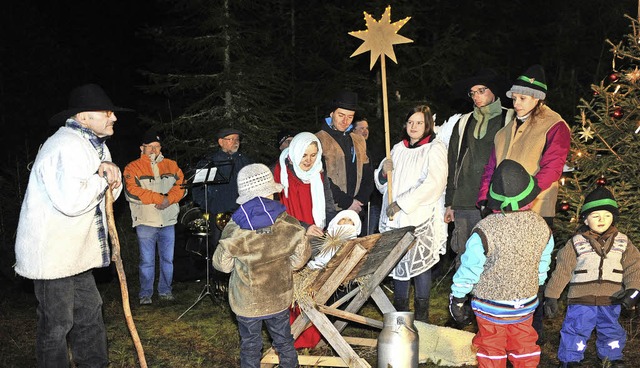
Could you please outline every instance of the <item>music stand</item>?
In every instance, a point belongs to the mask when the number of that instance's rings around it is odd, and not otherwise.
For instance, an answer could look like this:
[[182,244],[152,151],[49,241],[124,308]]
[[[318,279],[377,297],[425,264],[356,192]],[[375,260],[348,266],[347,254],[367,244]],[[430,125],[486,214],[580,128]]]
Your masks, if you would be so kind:
[[[227,160],[225,161],[210,161],[204,168],[196,170],[193,176],[193,180],[192,185],[198,185],[202,184],[204,186],[205,220],[205,232],[194,235],[205,236],[205,242],[206,281],[202,291],[193,304],[182,313],[177,319],[178,320],[188,312],[203,299],[208,295],[215,305],[216,301],[212,292],[211,293],[210,272],[211,265],[209,252],[210,222],[210,215],[208,211],[208,184],[224,184],[229,183],[232,169],[233,171],[233,161]],[[231,165],[231,169],[226,177],[217,167]]]

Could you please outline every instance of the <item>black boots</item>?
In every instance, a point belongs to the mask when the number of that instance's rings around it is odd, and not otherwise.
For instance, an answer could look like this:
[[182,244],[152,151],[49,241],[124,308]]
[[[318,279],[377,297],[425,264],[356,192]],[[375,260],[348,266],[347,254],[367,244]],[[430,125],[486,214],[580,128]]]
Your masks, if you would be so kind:
[[429,299],[425,299],[417,298],[414,301],[415,314],[414,317],[415,320],[423,322],[428,323],[429,311]]
[[[414,301],[414,305],[415,311],[414,316],[414,320],[420,321],[428,323],[429,311],[429,299],[416,298]],[[409,299],[404,299],[394,298],[393,305],[397,311],[410,311],[409,304]]]
[[398,311],[409,311],[409,300],[407,299],[403,299],[395,298],[394,296],[394,299],[393,304],[397,312]]

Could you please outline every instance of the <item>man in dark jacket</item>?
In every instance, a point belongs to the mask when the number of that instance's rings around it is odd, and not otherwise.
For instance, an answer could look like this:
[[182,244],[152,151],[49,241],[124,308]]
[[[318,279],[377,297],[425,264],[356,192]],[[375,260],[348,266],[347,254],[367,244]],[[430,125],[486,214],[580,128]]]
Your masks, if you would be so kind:
[[332,111],[326,119],[320,131],[316,133],[321,142],[323,149],[323,157],[327,174],[331,181],[330,185],[337,211],[350,209],[360,213],[366,205],[373,190],[373,170],[367,154],[366,140],[361,135],[350,133],[355,112],[358,108],[357,103],[358,96],[355,92],[343,91],[332,101]]
[[460,264],[460,256],[465,252],[465,243],[470,236],[473,228],[481,218],[480,210],[476,207],[476,203],[480,181],[493,146],[494,135],[505,125],[505,118],[513,117],[513,110],[504,108],[499,97],[505,87],[505,83],[494,70],[486,69],[480,71],[474,76],[458,82],[456,88],[459,92],[470,98],[473,102],[473,111],[460,116],[453,129],[448,149],[448,165],[449,169],[445,199],[445,223],[453,222],[455,226],[450,243],[450,247],[457,255],[455,260],[457,269]]
[[[251,163],[251,159],[239,152],[240,142],[242,135],[241,131],[231,128],[222,128],[216,135],[219,148],[216,152],[209,154],[199,161],[196,167],[199,169],[215,167],[217,171],[214,179],[204,185],[197,185],[193,187],[192,192],[194,202],[209,214],[212,222],[217,215],[229,214],[239,207],[234,201],[238,197],[237,176],[238,172],[245,166]],[[221,235],[221,229],[214,225],[211,228],[211,245],[216,245]],[[205,187],[207,190],[205,202]]]

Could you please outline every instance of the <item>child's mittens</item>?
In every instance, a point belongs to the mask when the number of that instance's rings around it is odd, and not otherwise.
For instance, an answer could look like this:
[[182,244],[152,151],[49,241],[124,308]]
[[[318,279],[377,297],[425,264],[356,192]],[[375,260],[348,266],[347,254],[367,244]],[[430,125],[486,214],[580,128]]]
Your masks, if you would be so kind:
[[544,305],[544,315],[549,318],[554,318],[558,313],[559,312],[558,301],[556,298],[545,298]]
[[473,316],[473,312],[471,307],[467,301],[469,299],[465,296],[460,298],[453,296],[453,294],[450,294],[449,311],[454,320],[459,323],[464,325],[469,324],[472,320]]
[[627,289],[624,293],[624,295],[621,301],[622,306],[626,309],[629,310],[633,309],[636,305],[640,299],[640,290],[636,289]]

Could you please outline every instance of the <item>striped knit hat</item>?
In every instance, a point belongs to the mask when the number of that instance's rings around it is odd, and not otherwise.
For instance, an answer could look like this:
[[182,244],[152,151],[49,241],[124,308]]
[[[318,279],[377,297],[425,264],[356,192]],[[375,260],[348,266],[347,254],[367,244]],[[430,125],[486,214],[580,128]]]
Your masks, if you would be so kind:
[[510,90],[506,92],[507,98],[512,98],[512,93],[516,93],[531,96],[538,99],[543,100],[545,99],[548,89],[544,69],[539,63],[528,68],[525,73],[517,78]]
[[612,193],[607,189],[601,186],[600,186],[588,194],[581,209],[580,215],[583,220],[592,212],[600,210],[605,210],[611,212],[614,217],[614,221],[616,220],[619,214],[618,205]]

